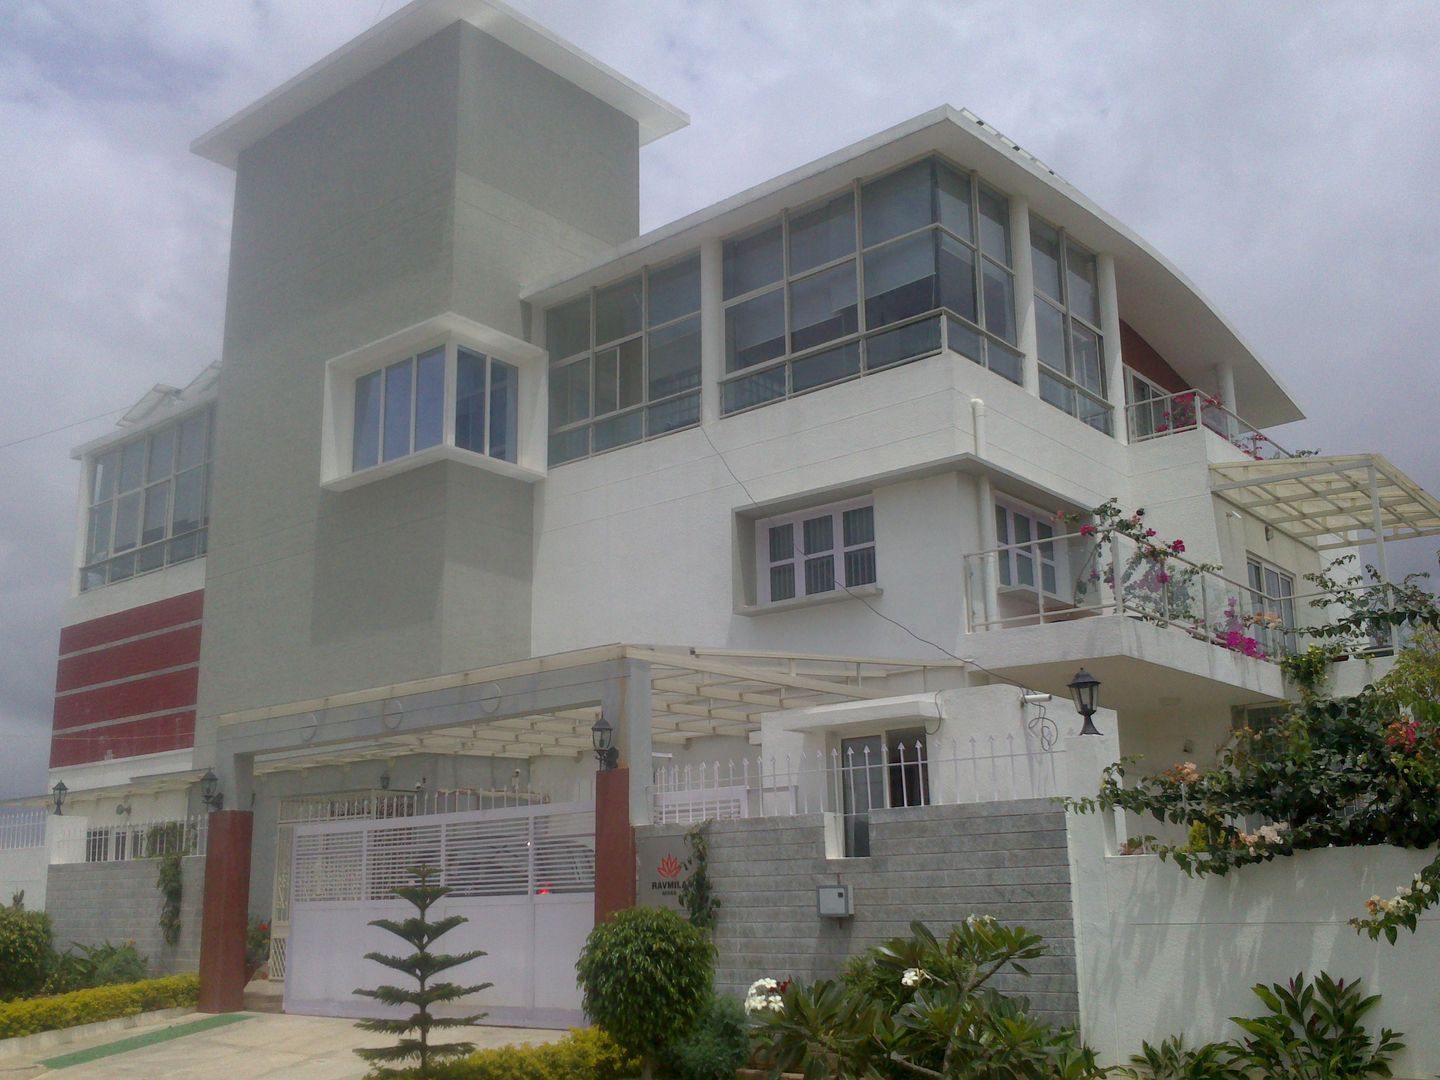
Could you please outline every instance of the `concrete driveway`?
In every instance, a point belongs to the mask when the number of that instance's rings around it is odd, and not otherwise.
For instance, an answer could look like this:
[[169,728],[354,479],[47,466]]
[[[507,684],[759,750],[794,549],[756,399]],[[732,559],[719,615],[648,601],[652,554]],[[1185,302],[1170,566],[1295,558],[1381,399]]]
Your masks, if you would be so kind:
[[[353,1052],[355,1047],[386,1045],[394,1040],[358,1030],[352,1020],[262,1013],[253,1013],[238,1021],[181,1034],[179,1028],[208,1018],[196,1014],[116,1033],[112,1037],[50,1050],[43,1057],[57,1068],[36,1062],[0,1061],[4,1077],[19,1080],[54,1074],[58,1080],[194,1080],[198,1077],[215,1077],[221,1080],[361,1080],[367,1067]],[[450,1039],[466,1038],[481,1047],[556,1041],[564,1032],[533,1029],[480,1027],[448,1035]],[[65,1063],[64,1058],[114,1048],[123,1041],[148,1037],[154,1041],[83,1062]]]

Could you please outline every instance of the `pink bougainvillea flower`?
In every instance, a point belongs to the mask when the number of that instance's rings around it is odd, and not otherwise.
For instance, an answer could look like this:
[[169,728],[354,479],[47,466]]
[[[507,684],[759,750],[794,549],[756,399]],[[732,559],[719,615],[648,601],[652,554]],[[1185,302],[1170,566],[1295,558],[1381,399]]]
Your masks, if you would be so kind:
[[1162,570],[1155,575],[1156,582],[1162,585],[1168,583],[1171,579],[1170,575],[1166,572]]
[[1239,630],[1232,629],[1225,632],[1225,642],[1226,648],[1235,651],[1239,651],[1243,650],[1245,637]]
[[1156,531],[1152,528],[1147,528],[1143,534],[1145,538],[1150,538],[1156,535]]
[[1186,550],[1183,540],[1177,539],[1170,543],[1171,550],[1177,553],[1182,553]]
[[1096,530],[1094,526],[1089,524],[1085,524],[1080,526],[1079,532],[1081,536],[1093,536]]

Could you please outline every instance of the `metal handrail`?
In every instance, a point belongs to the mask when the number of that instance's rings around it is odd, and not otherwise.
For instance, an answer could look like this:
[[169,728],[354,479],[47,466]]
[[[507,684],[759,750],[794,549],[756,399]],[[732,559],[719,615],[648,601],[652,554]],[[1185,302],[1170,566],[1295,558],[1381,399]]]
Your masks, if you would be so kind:
[[[1261,460],[1260,447],[1262,443],[1273,449],[1274,455],[1288,458],[1297,456],[1278,444],[1257,427],[1245,420],[1213,396],[1192,389],[1129,404],[1125,406],[1127,429],[1131,442],[1144,442],[1179,432],[1205,427],[1226,440],[1242,452]],[[1152,424],[1147,432],[1139,422],[1139,417],[1148,411],[1153,417],[1156,409],[1164,409],[1159,415],[1172,418],[1163,425]],[[1207,419],[1207,414],[1223,418],[1218,426]],[[1182,408],[1191,410],[1190,415],[1175,416]]]

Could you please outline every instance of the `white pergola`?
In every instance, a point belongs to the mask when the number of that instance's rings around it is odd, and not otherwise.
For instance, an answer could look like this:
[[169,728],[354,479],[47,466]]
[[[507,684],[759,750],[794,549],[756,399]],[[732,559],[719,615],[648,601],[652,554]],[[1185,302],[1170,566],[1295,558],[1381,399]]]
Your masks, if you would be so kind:
[[1385,544],[1393,541],[1440,535],[1440,502],[1379,454],[1357,454],[1290,458],[1211,464],[1212,491],[1280,532],[1322,550],[1348,548],[1371,542],[1377,546],[1377,568],[1388,581]]
[[[312,713],[338,705],[351,706],[493,683],[500,679],[582,667],[600,660],[638,661],[648,665],[652,741],[657,744],[681,745],[706,736],[747,736],[759,730],[761,714],[958,685],[965,666],[961,661],[926,661],[640,645],[618,645],[554,655],[263,710],[254,714],[274,718]],[[592,728],[603,711],[596,705],[490,718],[480,708],[472,721],[419,731],[405,731],[350,743],[256,755],[255,774],[260,774],[427,753],[525,759],[554,756],[577,759],[592,751]],[[224,717],[229,723],[251,717]]]

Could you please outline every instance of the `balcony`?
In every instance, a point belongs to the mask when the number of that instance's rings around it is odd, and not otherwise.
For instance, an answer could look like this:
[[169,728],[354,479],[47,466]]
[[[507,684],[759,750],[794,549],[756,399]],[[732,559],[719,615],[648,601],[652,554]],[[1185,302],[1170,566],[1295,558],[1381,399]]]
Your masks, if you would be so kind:
[[1125,410],[1130,443],[1143,442],[1201,428],[1207,429],[1228,442],[1243,454],[1253,460],[1262,461],[1301,456],[1285,450],[1264,433],[1229,410],[1216,398],[1197,390],[1189,390],[1178,393],[1155,397],[1128,405]]
[[1076,533],[1035,539],[964,556],[968,627],[974,632],[1070,622],[1102,616],[1124,616],[1173,629],[1203,642],[1258,660],[1275,660],[1305,648],[1310,640],[1296,631],[1315,622],[1309,602],[1320,594],[1271,594],[1232,580],[1206,566],[1123,537]]

